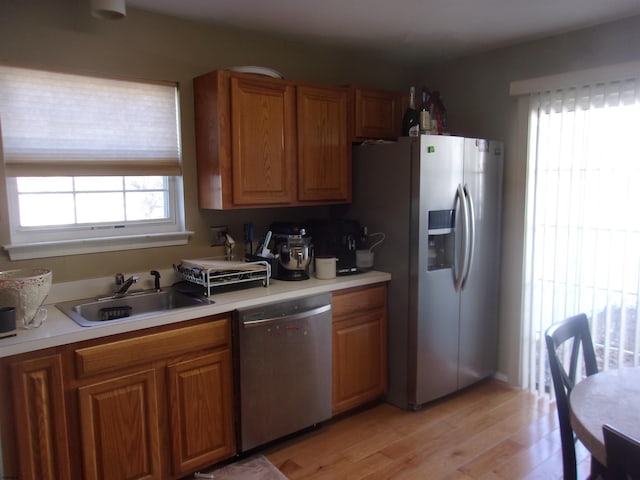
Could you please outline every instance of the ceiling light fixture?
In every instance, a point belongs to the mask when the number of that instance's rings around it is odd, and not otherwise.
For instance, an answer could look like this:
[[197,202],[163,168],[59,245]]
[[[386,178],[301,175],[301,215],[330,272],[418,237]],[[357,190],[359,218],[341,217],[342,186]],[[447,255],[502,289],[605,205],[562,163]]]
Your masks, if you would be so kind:
[[91,0],[91,12],[94,17],[101,19],[108,19],[110,20],[122,18],[126,16],[126,11],[125,0]]

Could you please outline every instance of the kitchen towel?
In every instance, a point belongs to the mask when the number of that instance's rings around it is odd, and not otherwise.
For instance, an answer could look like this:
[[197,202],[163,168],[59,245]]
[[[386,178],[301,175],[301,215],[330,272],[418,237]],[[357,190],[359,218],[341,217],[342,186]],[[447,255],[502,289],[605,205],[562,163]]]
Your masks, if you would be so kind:
[[267,459],[261,455],[251,457],[220,468],[207,473],[197,473],[194,478],[212,478],[216,480],[287,480],[287,477],[283,474]]

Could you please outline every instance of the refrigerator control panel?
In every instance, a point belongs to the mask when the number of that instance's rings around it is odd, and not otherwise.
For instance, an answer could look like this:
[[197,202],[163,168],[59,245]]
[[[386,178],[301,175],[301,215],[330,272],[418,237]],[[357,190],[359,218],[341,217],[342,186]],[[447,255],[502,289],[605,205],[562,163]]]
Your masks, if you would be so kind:
[[455,225],[455,210],[433,210],[428,212],[428,228],[430,232],[435,230],[448,229],[453,229]]

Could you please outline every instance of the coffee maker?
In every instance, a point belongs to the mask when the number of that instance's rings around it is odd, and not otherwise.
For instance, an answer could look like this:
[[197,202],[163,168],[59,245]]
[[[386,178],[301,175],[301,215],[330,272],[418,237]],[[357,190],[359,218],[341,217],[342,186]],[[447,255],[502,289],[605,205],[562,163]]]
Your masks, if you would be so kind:
[[304,226],[295,223],[279,222],[273,222],[270,227],[270,231],[272,232],[271,249],[278,259],[277,269],[272,274],[273,278],[292,281],[305,280],[309,278],[308,269],[312,256],[311,247],[311,237]]
[[347,275],[359,273],[356,264],[356,253],[357,247],[361,234],[360,226],[358,222],[354,220],[344,219],[314,219],[304,223],[306,224],[308,233],[314,238],[314,255],[318,257],[323,256],[335,256],[337,260],[336,267],[336,275]]

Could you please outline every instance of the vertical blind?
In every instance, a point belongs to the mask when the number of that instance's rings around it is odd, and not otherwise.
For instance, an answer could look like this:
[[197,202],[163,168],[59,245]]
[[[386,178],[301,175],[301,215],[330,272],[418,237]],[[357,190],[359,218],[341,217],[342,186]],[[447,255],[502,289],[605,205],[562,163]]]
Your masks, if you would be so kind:
[[0,65],[0,132],[2,136],[3,154],[7,176],[149,175],[181,175],[177,85],[173,83],[153,83],[102,78],[37,70]]
[[640,219],[638,194],[640,183],[640,150],[637,143],[640,121],[640,83],[637,78],[536,93],[530,96],[527,208],[527,237],[525,275],[525,333],[523,342],[525,382],[531,390],[542,394],[551,391],[544,337],[547,326],[583,311],[588,317],[600,370],[640,364],[640,329],[638,323],[640,308]]

